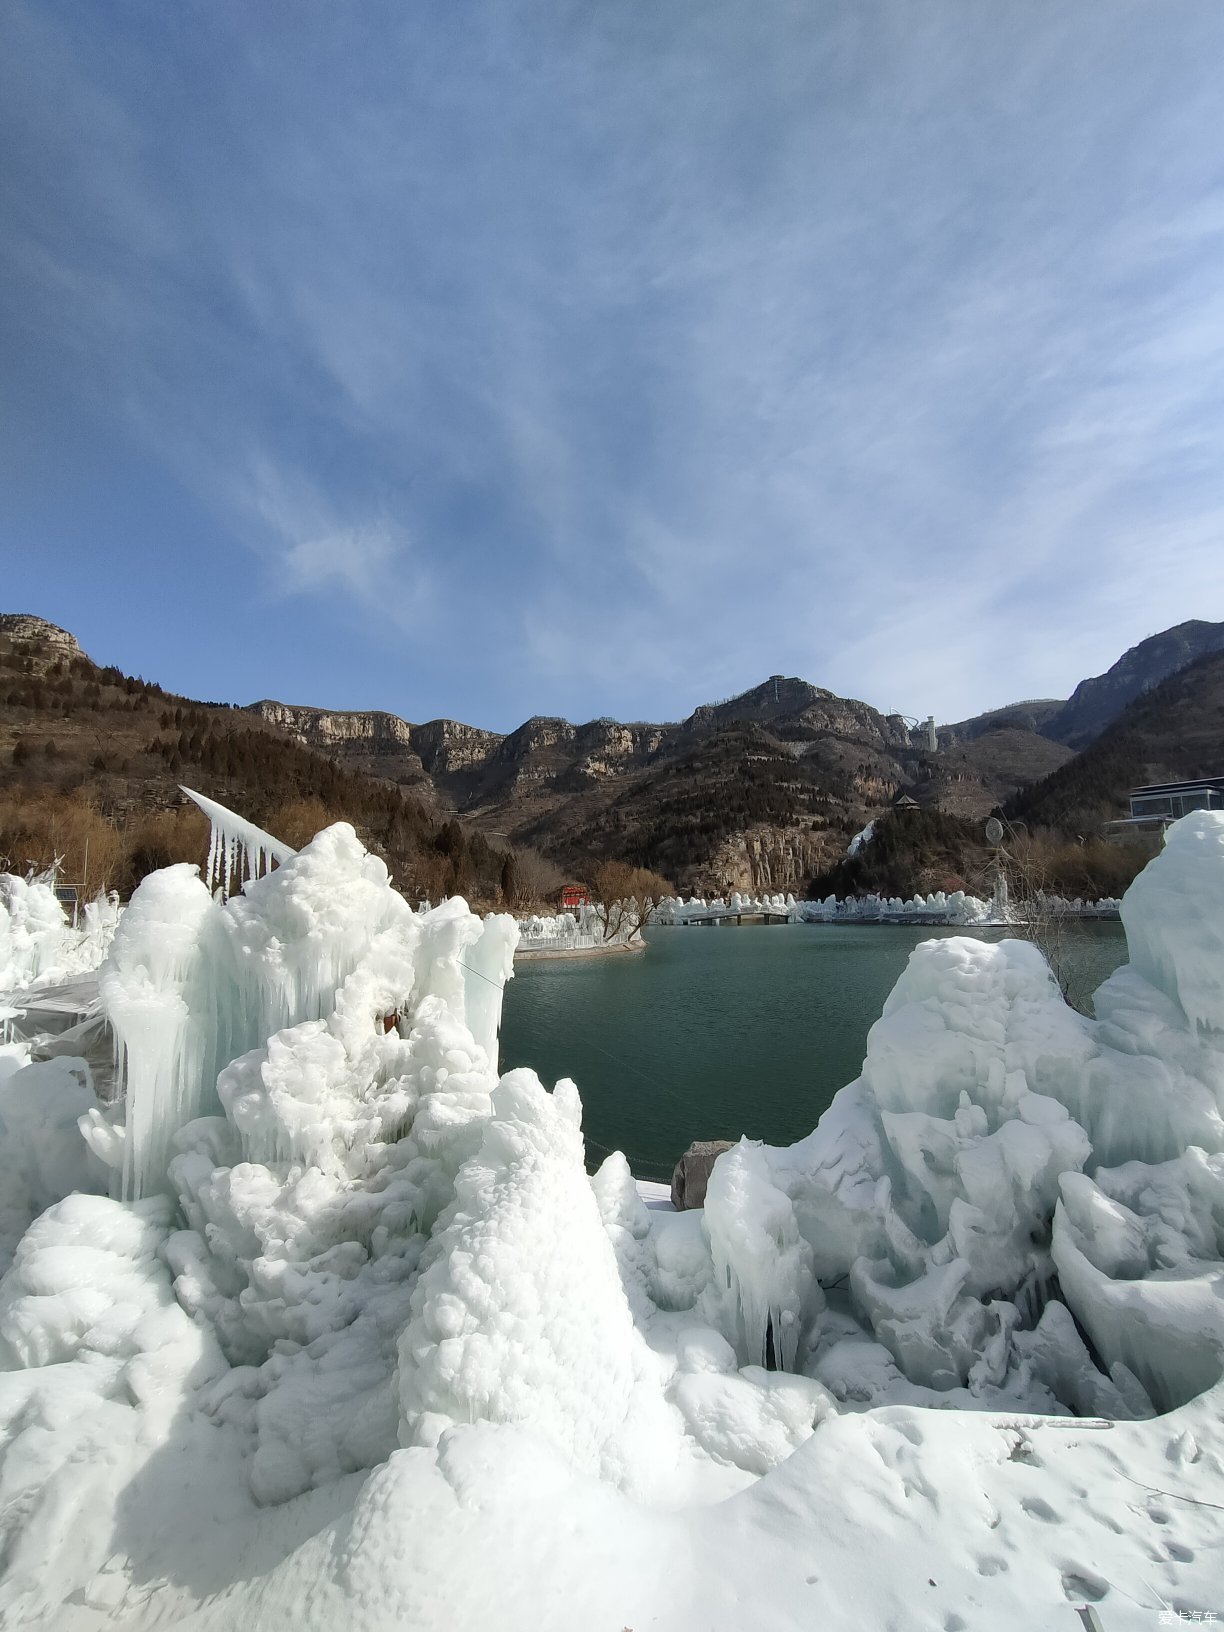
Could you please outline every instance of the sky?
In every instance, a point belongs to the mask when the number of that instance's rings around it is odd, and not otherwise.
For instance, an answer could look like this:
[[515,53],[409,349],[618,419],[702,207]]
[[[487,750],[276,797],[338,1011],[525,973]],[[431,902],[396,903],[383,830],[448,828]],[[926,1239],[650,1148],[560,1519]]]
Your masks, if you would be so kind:
[[0,33],[0,609],[34,612],[74,631],[91,656],[191,696],[242,703],[264,698],[511,728],[532,714],[667,720],[784,672],[888,709],[951,721],[1023,696],[1062,696],[1144,636],[1190,617],[1224,618],[1224,7],[1219,0],[744,0],[285,0],[6,0]]

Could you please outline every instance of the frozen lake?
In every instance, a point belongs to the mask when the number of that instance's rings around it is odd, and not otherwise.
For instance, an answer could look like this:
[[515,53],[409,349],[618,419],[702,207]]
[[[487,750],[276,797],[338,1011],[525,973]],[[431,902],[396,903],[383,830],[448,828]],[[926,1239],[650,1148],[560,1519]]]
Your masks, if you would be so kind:
[[[967,930],[870,925],[781,925],[650,930],[644,955],[519,962],[506,992],[501,1042],[502,1069],[530,1064],[550,1087],[559,1076],[572,1076],[581,1091],[589,1155],[597,1161],[611,1148],[623,1149],[638,1177],[669,1178],[676,1159],[693,1139],[750,1136],[775,1144],[788,1144],[810,1131],[838,1088],[858,1076],[867,1034],[915,944]],[[1077,988],[1091,991],[1126,958],[1126,941],[1119,922],[1075,924],[1067,932]],[[973,931],[980,939],[999,940],[1003,930]]]

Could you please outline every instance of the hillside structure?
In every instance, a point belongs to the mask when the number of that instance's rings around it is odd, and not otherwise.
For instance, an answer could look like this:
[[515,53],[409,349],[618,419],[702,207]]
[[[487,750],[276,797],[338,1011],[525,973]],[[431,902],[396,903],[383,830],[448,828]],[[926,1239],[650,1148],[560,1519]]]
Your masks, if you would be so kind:
[[1159,831],[1184,816],[1198,810],[1224,810],[1224,776],[1210,776],[1176,782],[1146,785],[1131,790],[1129,797],[1129,816],[1106,824],[1105,837],[1117,840]]

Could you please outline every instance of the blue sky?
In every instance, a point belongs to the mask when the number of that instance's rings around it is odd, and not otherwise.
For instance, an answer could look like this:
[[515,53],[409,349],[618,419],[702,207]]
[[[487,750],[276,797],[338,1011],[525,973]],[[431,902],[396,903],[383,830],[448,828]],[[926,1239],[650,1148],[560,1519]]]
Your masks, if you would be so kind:
[[242,702],[264,696],[510,728],[531,713],[671,719],[780,671],[908,713],[954,718],[1024,695],[1061,695],[1147,634],[1189,617],[1224,618],[1224,6],[1210,0],[532,0],[9,3],[0,20],[0,602],[71,627],[92,655],[193,695]]

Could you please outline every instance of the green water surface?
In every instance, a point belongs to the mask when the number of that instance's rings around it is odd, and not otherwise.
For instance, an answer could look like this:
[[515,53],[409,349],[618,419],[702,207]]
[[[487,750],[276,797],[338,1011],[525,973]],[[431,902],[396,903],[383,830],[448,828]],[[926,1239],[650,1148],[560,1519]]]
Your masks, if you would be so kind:
[[[611,1147],[625,1151],[638,1177],[669,1178],[675,1161],[693,1139],[750,1136],[774,1144],[787,1144],[809,1133],[837,1090],[859,1074],[868,1032],[915,944],[964,930],[873,925],[758,925],[651,929],[644,953],[582,959],[520,960],[506,992],[501,1040],[501,1069],[532,1065],[550,1088],[558,1077],[572,1076],[582,1094],[589,1159],[595,1166]],[[1124,934],[1117,922],[1078,924],[1069,934],[1075,989],[1090,991],[1127,958]],[[997,941],[1004,931],[982,930],[978,938]]]

